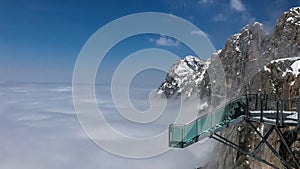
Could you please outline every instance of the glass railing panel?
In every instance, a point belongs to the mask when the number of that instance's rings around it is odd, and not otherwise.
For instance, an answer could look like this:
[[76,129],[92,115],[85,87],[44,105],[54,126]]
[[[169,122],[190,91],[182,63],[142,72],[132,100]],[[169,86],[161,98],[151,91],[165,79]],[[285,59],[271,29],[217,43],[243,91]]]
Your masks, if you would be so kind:
[[220,108],[222,109],[219,109],[214,112],[213,113],[214,120],[213,125],[214,125],[213,128],[218,128],[224,125],[226,121],[226,113],[225,108]]
[[181,142],[183,139],[183,132],[182,127],[184,126],[178,126],[172,125],[170,128],[170,138],[171,140],[169,141],[174,142]]
[[211,116],[212,118],[211,114],[206,114],[208,115],[205,115],[198,119],[197,121],[198,125],[197,123],[198,131],[197,129],[198,135],[199,135],[203,133],[204,133],[208,132],[211,127],[211,120],[212,120]]
[[184,126],[184,134],[185,132],[184,141],[187,143],[192,142],[197,135],[197,121],[194,121]]

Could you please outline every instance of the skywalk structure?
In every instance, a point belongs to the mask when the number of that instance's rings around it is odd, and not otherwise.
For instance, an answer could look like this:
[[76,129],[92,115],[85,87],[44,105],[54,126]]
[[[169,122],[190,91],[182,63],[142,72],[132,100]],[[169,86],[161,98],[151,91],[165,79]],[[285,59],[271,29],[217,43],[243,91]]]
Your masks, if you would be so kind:
[[[297,132],[300,128],[300,98],[296,100],[284,100],[278,99],[275,95],[257,94],[247,94],[229,102],[222,107],[212,112],[198,118],[187,124],[171,124],[169,127],[169,147],[184,148],[202,139],[209,137],[235,149],[241,153],[253,158],[274,168],[278,168],[279,167],[261,158],[257,154],[263,145],[266,145],[271,151],[280,161],[284,167],[289,169],[294,167],[300,169],[299,161],[291,149],[291,146],[297,138]],[[237,144],[222,136],[218,133],[222,130],[241,121],[245,121],[261,139],[261,140],[254,150],[250,152]],[[283,149],[289,153],[292,158],[293,164],[287,161],[285,157],[268,142],[269,137],[274,131],[277,133],[280,139]],[[254,125],[255,122],[267,124],[271,126],[269,130],[263,135]],[[288,136],[280,129],[285,127],[295,127],[294,131],[295,135]]]

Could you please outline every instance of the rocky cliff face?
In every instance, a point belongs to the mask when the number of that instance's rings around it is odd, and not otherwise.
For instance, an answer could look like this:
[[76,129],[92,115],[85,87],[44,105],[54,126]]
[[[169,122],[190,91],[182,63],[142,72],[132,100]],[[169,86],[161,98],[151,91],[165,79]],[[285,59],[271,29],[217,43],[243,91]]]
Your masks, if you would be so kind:
[[275,26],[272,38],[271,39],[270,57],[278,59],[278,58],[282,58],[294,56],[299,56],[300,50],[299,52],[300,40],[300,8],[298,7],[294,7],[296,8],[291,8],[289,11],[284,13],[278,20]]
[[[253,77],[246,86],[248,92],[253,93],[259,90],[263,93],[270,93],[277,94],[278,98],[282,98],[286,99],[295,100],[300,96],[300,71],[300,57],[291,57],[289,58],[285,58],[274,60],[264,66],[265,67],[253,76]],[[223,136],[230,139],[232,141],[237,143],[245,149],[249,151],[253,151],[260,141],[260,138],[254,131],[250,129],[248,124],[243,122],[233,126],[229,127],[222,132]],[[236,151],[224,146],[219,144],[218,151],[226,153],[218,160],[219,165],[232,166],[236,166],[233,168],[242,168],[240,169],[249,168],[262,168],[264,169],[271,168],[249,157],[240,154]],[[284,168],[281,164],[277,157],[265,146],[263,146],[259,153],[256,155],[274,164],[280,168]],[[278,150],[280,149],[280,145],[279,138],[276,133],[273,133],[268,140],[275,149]],[[300,141],[297,141],[291,146],[297,158],[300,159]],[[262,133],[266,133],[271,126],[263,124],[257,123],[255,125],[258,130]],[[292,128],[284,128],[283,131],[292,130]],[[292,164],[290,157],[286,159]],[[285,155],[288,156],[288,152],[284,152]],[[298,130],[298,137],[300,137],[300,133]],[[296,108],[290,107],[291,110]],[[222,161],[226,161],[223,164]],[[230,167],[224,167],[227,168],[232,168]]]
[[[213,57],[219,57],[224,68],[226,93],[227,101],[247,92],[252,93],[256,93],[260,91],[264,93],[270,93],[277,94],[279,98],[294,99],[300,96],[300,13],[300,7],[295,7],[284,13],[278,20],[272,34],[268,34],[265,30],[263,25],[257,22],[246,26],[240,32],[230,37],[226,43],[224,48],[216,53],[207,61],[200,60],[195,57],[190,56],[178,61],[172,66],[168,75],[164,83],[159,87],[159,93],[163,93],[169,97],[180,95],[184,95],[189,98],[192,95],[198,95],[201,97],[211,96],[215,81],[214,77],[210,77],[208,70],[212,68],[213,64],[210,64]],[[218,158],[216,162],[220,168],[269,168],[264,165],[221,144],[220,144],[217,150],[219,154],[224,154]],[[242,123],[228,128],[221,134],[250,150],[254,148],[260,140],[246,124]],[[279,161],[264,147],[259,155],[279,166],[282,167]],[[279,148],[278,142],[279,138],[275,135],[270,135],[270,141],[274,147]],[[256,124],[256,127],[265,133],[270,126]],[[299,157],[300,142],[296,142],[293,146],[295,147],[296,156]]]

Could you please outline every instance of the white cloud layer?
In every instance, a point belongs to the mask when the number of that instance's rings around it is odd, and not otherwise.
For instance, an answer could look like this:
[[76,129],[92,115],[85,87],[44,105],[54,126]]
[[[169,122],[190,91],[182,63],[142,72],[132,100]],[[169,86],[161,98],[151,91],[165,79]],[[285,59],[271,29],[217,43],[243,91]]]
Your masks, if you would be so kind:
[[[215,143],[210,139],[204,143],[198,143],[185,149],[174,149],[168,152],[155,157],[144,159],[138,159],[123,158],[109,153],[96,146],[87,136],[82,129],[76,117],[72,101],[71,89],[70,85],[62,84],[14,84],[0,83],[0,143],[1,147],[0,156],[0,168],[3,169],[64,169],[68,168],[77,169],[110,169],[117,168],[140,169],[151,169],[155,168],[172,169],[193,168],[206,165],[212,156],[216,155],[214,151]],[[109,96],[110,88],[102,85],[98,91],[98,86],[96,86],[98,96],[97,100],[104,116],[111,125],[114,128],[120,132],[133,137],[140,137],[151,136],[167,129],[171,120],[165,116],[152,124],[146,125],[131,123],[116,112]],[[142,95],[139,91],[133,97],[138,104],[142,104]],[[113,138],[102,138],[112,141],[121,141]],[[174,116],[174,110],[171,109],[171,115]],[[167,145],[168,137],[163,144]]]

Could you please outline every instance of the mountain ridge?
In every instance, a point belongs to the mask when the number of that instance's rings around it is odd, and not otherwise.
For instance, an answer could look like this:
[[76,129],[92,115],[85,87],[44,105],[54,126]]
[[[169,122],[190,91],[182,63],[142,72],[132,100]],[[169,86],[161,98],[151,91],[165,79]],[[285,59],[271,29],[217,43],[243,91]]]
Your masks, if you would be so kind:
[[[243,90],[241,86],[246,87],[248,82],[258,73],[263,70],[265,65],[269,63],[273,60],[300,55],[300,7],[292,7],[289,11],[284,13],[278,20],[272,34],[268,33],[262,23],[256,22],[247,25],[241,29],[241,32],[235,34],[230,37],[225,44],[224,48],[214,53],[211,58],[205,61],[195,56],[189,55],[182,59],[175,62],[170,69],[165,80],[158,89],[158,94],[164,94],[168,97],[181,96],[189,97],[196,94],[201,97],[209,96],[211,93],[211,84],[215,79],[210,81],[207,69],[209,68],[211,60],[213,56],[219,57],[222,63],[225,73],[227,97],[231,100],[235,95],[236,91],[242,92]],[[181,64],[186,62],[189,58],[193,58],[196,69],[190,70],[184,68]],[[180,72],[190,72],[190,74],[182,74],[182,76],[178,75],[178,67],[181,67]],[[282,32],[286,32],[281,36],[277,34]],[[191,63],[188,67],[194,67]],[[285,37],[288,32],[289,36]]]

